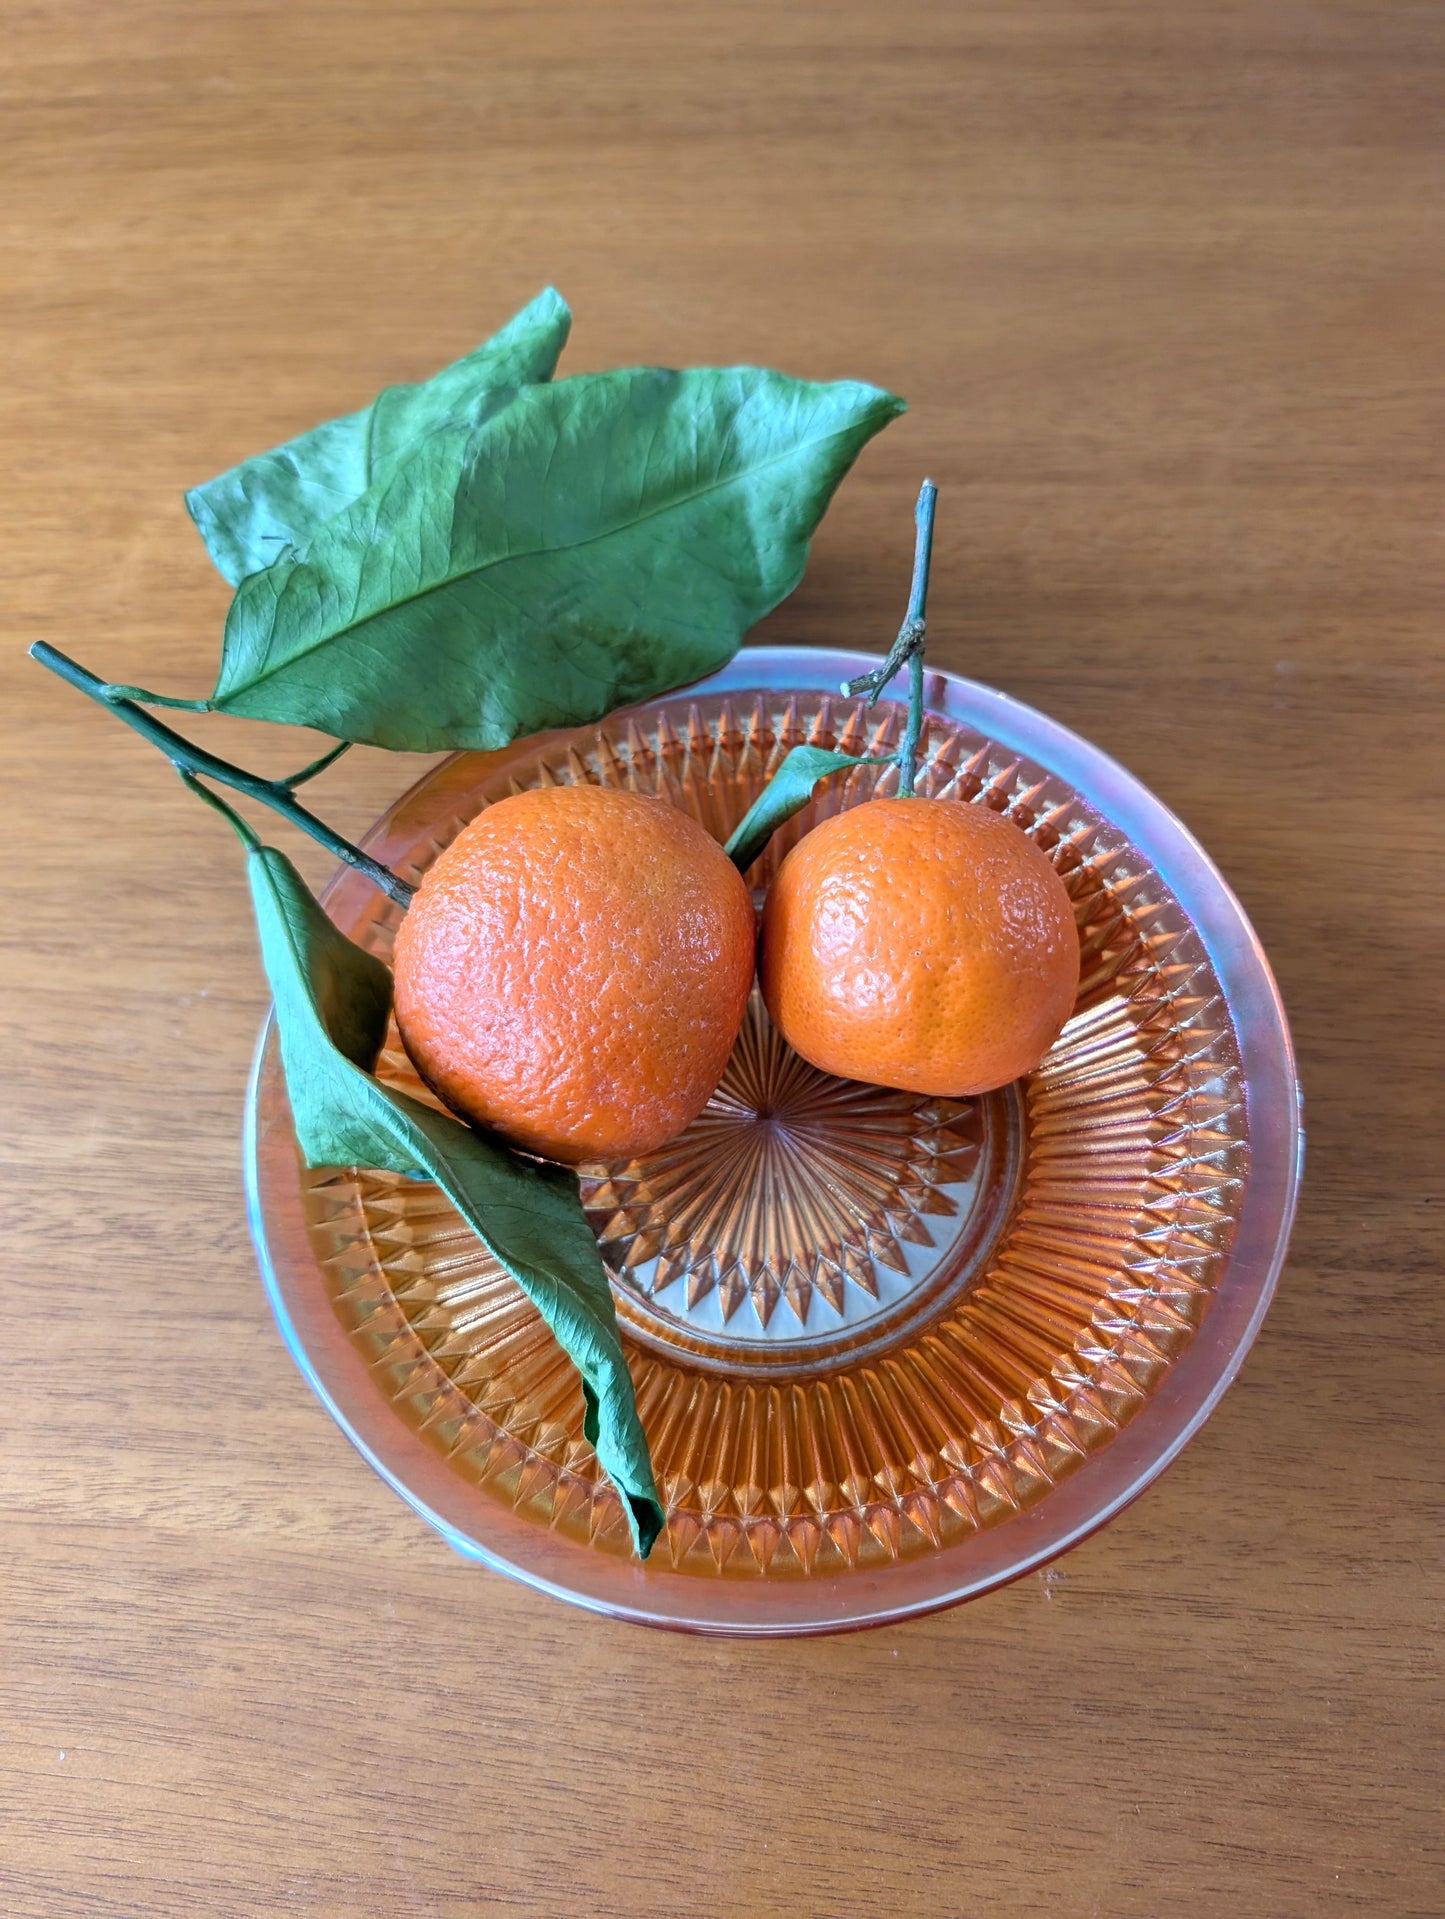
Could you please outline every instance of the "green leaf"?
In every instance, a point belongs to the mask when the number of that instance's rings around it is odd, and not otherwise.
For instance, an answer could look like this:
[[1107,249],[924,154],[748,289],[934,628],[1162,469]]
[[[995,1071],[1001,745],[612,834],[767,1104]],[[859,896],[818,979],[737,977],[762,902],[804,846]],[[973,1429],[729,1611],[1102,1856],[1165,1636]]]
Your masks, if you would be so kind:
[[391,994],[389,969],[349,941],[332,925],[289,860],[273,848],[254,846],[248,854],[248,870],[265,970],[273,993],[283,1062],[298,1142],[307,1165],[364,1165],[434,1181],[486,1247],[529,1296],[583,1378],[586,1435],[621,1496],[634,1542],[645,1559],[664,1523],[606,1273],[580,1203],[576,1176],[562,1168],[526,1160],[458,1121],[378,1082],[371,1073],[386,1030]]
[[348,506],[427,434],[441,424],[474,420],[508,401],[516,387],[550,379],[568,335],[572,316],[562,297],[549,287],[520,311],[501,331],[471,353],[421,384],[387,387],[366,409],[325,423],[279,447],[248,460],[186,494],[186,504],[220,573],[232,584],[276,562],[286,550],[305,546],[327,520]]
[[745,873],[764,849],[773,832],[809,803],[818,784],[832,773],[863,766],[882,766],[895,763],[893,755],[876,758],[851,756],[815,746],[799,746],[790,750],[723,848],[741,873]]
[[354,503],[318,529],[308,548],[243,581],[230,608],[213,708],[249,717],[314,727],[346,739],[406,750],[493,749],[534,731],[580,723],[713,672],[732,656],[747,629],[796,587],[804,569],[809,540],[836,487],[865,443],[904,408],[892,395],[858,383],[812,385],[758,369],[625,370],[523,388],[507,406],[476,423],[437,428]]

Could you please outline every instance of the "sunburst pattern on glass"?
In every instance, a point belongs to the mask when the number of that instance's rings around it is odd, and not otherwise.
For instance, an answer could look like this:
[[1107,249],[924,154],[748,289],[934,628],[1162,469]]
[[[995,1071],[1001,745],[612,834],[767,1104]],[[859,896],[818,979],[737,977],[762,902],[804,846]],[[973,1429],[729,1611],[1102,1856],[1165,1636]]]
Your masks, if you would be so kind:
[[[1018,1102],[927,1102],[825,1079],[790,1055],[755,1004],[723,1087],[688,1137],[645,1162],[590,1173],[587,1199],[614,1272],[639,1404],[670,1517],[659,1554],[699,1575],[801,1577],[930,1552],[1027,1504],[1113,1434],[1147,1396],[1199,1321],[1232,1236],[1247,1153],[1234,1037],[1205,953],[1180,909],[1114,830],[1050,775],[959,729],[930,723],[921,791],[1007,810],[1050,854],[1074,897],[1085,961],[1077,1012]],[[306,1174],[308,1210],[336,1306],[400,1410],[463,1475],[565,1534],[620,1554],[627,1544],[619,1506],[582,1435],[581,1389],[534,1311],[433,1189],[372,1171]],[[887,747],[898,710],[802,696],[670,704],[537,749],[485,783],[414,850],[417,872],[477,809],[521,785],[587,779],[659,793],[724,837],[788,747],[804,740],[860,751]],[[890,786],[893,774],[862,770],[837,781],[775,840],[750,877],[762,886],[791,842],[821,816]],[[396,911],[380,904],[366,937],[385,953]],[[382,1069],[417,1086],[394,1045]]]
[[[978,1197],[984,1123],[981,1101],[934,1101],[829,1077],[796,1056],[775,1031],[755,990],[725,1076],[705,1110],[681,1138],[649,1157],[616,1169],[587,1168],[582,1192],[609,1266],[622,1286],[621,1308],[634,1329],[746,1364],[770,1345],[802,1346],[877,1322],[910,1297],[954,1244]],[[630,1310],[634,1296],[656,1311]]]

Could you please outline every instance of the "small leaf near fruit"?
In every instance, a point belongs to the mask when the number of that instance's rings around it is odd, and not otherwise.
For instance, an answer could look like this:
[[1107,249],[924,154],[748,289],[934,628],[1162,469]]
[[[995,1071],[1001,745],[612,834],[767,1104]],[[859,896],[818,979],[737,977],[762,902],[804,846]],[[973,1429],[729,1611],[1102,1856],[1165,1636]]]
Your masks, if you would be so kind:
[[727,841],[724,849],[742,874],[747,872],[778,828],[808,805],[818,785],[833,773],[868,766],[887,766],[895,763],[895,756],[869,757],[852,756],[821,747],[802,745],[791,749]]

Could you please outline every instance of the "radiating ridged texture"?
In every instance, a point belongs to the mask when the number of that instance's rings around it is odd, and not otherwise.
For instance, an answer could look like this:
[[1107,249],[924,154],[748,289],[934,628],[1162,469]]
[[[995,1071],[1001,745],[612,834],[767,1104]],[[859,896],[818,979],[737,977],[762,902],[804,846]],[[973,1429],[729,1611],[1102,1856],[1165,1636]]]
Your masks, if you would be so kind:
[[[996,1188],[980,1193],[977,1181],[989,1117],[997,1130],[999,1101],[934,1100],[830,1077],[796,1056],[776,1032],[755,989],[728,1068],[708,1107],[678,1141],[620,1169],[591,1168],[582,1192],[609,1266],[620,1283],[619,1307],[627,1323],[662,1340],[745,1367],[760,1362],[768,1343],[792,1352],[834,1334],[838,1340],[896,1318],[975,1213],[1000,1196]],[[984,1162],[995,1172],[996,1150]]]
[[[920,791],[1007,810],[1049,852],[1074,897],[1085,959],[1078,1006],[1054,1050],[1026,1084],[1021,1179],[1012,1209],[929,1311],[859,1357],[787,1377],[749,1373],[744,1349],[730,1372],[630,1339],[629,1356],[669,1522],[657,1555],[699,1575],[806,1577],[933,1551],[1034,1501],[1134,1413],[1199,1323],[1231,1238],[1247,1158],[1237,1058],[1227,1015],[1201,944],[1173,901],[1118,834],[1050,776],[969,734],[931,724]],[[592,1170],[584,1193],[618,1283],[626,1333],[629,1298],[721,1303],[727,1325],[808,1329],[868,1316],[869,1277],[919,1243],[947,1247],[987,1130],[976,1102],[930,1102],[826,1079],[789,1055],[755,1002],[721,1093],[684,1139],[640,1166]],[[365,1170],[304,1174],[314,1235],[337,1307],[400,1411],[466,1476],[561,1532],[619,1554],[628,1550],[620,1509],[581,1433],[581,1388],[538,1317],[432,1187]],[[788,747],[806,741],[861,752],[888,749],[900,710],[802,695],[739,705],[673,703],[544,749],[497,790],[477,790],[475,810],[522,784],[592,780],[662,795],[725,837]],[[833,782],[771,845],[749,878],[762,888],[788,847],[820,817],[894,785],[893,771],[860,770]],[[417,872],[465,821],[458,815],[415,850]],[[370,943],[387,951],[396,910],[380,903]],[[382,1070],[418,1090],[393,1043]]]

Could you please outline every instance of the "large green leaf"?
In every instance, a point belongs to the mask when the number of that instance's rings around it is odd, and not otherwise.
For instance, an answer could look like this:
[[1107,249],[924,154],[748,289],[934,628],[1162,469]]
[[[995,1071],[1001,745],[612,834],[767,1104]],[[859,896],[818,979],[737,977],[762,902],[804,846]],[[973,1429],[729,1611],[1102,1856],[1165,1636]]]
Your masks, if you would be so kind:
[[318,529],[307,549],[243,580],[230,609],[213,707],[240,715],[319,728],[341,738],[403,749],[495,748],[530,732],[583,722],[717,670],[733,654],[746,630],[799,583],[810,538],[833,492],[863,445],[903,408],[892,395],[859,383],[807,384],[765,370],[624,370],[525,388],[490,418],[435,429],[356,501]]
[[392,995],[388,968],[349,941],[332,925],[289,860],[273,848],[255,846],[248,853],[248,869],[265,970],[273,993],[284,1068],[298,1141],[307,1165],[368,1165],[432,1181],[444,1192],[485,1246],[532,1300],[583,1379],[586,1435],[620,1493],[635,1545],[645,1559],[664,1523],[605,1270],[579,1200],[576,1176],[561,1168],[525,1160],[456,1120],[378,1082],[371,1074],[384,1035]]
[[509,400],[515,387],[550,379],[568,335],[572,315],[562,297],[549,287],[520,311],[501,331],[471,353],[422,383],[385,388],[366,409],[325,423],[279,447],[248,460],[186,494],[186,504],[218,569],[231,584],[276,562],[286,550],[306,546],[324,522],[349,505],[433,429],[448,422],[472,422]]
[[880,766],[894,763],[893,755],[875,758],[853,756],[816,746],[799,746],[790,750],[726,843],[725,850],[740,872],[744,874],[765,848],[774,831],[808,804],[818,784],[833,773],[863,766]]

